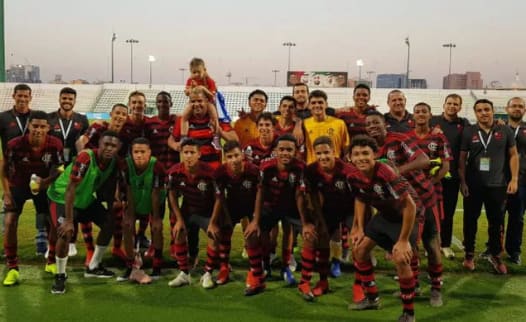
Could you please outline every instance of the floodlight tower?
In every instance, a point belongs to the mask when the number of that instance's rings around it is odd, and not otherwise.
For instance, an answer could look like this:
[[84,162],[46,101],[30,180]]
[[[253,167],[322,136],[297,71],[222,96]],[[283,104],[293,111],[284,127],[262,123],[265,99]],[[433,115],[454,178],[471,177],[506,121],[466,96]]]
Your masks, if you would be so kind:
[[0,82],[5,82],[6,78],[5,57],[5,36],[4,31],[5,33],[4,22],[4,0],[0,0]]

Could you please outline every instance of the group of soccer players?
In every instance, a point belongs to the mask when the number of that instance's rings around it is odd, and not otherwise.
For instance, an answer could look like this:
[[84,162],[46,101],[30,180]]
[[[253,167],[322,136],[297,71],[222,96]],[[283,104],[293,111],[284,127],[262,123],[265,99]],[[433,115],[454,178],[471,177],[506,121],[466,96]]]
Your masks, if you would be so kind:
[[[512,262],[519,264],[522,233],[523,198],[514,196],[526,192],[523,175],[525,146],[526,129],[521,122],[525,108],[523,99],[513,97],[508,104],[510,124],[494,121],[492,103],[487,100],[476,101],[474,108],[478,123],[473,126],[458,115],[463,99],[455,94],[447,95],[442,116],[432,116],[430,106],[424,102],[416,104],[412,113],[406,110],[406,98],[400,90],[392,90],[388,96],[389,113],[382,114],[369,104],[371,90],[365,85],[356,86],[353,92],[354,106],[335,109],[329,108],[327,94],[301,83],[294,86],[292,95],[283,97],[275,114],[265,112],[268,98],[263,90],[254,90],[248,97],[249,112],[242,111],[234,126],[220,121],[216,127],[209,111],[214,102],[200,86],[189,88],[185,120],[170,113],[172,103],[170,93],[160,92],[156,98],[157,116],[145,117],[146,96],[138,91],[130,93],[128,105],[114,104],[108,122],[95,122],[89,126],[86,117],[73,111],[76,91],[66,87],[59,94],[59,111],[50,114],[30,109],[31,87],[18,84],[13,91],[14,107],[0,114],[3,159],[1,168],[5,215],[4,248],[8,269],[3,284],[9,286],[18,283],[17,226],[25,201],[32,198],[37,212],[37,251],[43,254],[42,240],[48,240],[45,270],[55,275],[51,291],[56,294],[65,293],[67,279],[66,266],[80,225],[87,249],[85,277],[112,278],[115,274],[102,265],[102,259],[113,237],[113,253],[124,261],[127,271],[116,280],[145,284],[160,277],[163,257],[163,219],[166,211],[170,218],[170,255],[176,260],[180,273],[168,283],[172,288],[191,284],[191,272],[198,260],[200,229],[207,235],[206,261],[200,283],[206,289],[229,282],[231,268],[229,262],[232,237],[236,223],[243,223],[244,246],[249,262],[245,296],[261,293],[272,274],[271,261],[276,251],[278,231],[282,229],[282,267],[280,275],[288,285],[296,285],[304,299],[311,301],[329,291],[328,276],[340,276],[340,261],[347,258],[351,248],[355,275],[352,310],[376,309],[380,305],[374,273],[375,259],[371,252],[376,245],[386,250],[386,256],[395,264],[403,310],[399,321],[414,321],[414,296],[420,293],[418,244],[422,241],[428,260],[427,270],[431,281],[430,304],[435,307],[442,306],[442,254],[449,258],[455,257],[451,248],[452,220],[459,188],[471,210],[464,220],[466,251],[463,266],[470,270],[475,269],[473,240],[481,204],[485,204],[490,223],[487,256],[497,273],[505,274],[507,270],[501,258],[505,205],[509,205],[510,221],[521,227],[507,230],[506,249]],[[141,239],[148,224],[151,228],[151,242],[145,255],[152,258],[152,274],[142,271]],[[299,234],[301,238],[301,279],[297,283],[293,274],[296,265],[293,252]],[[101,228],[94,244],[91,231],[92,222]],[[216,143],[218,134],[225,141],[221,150]],[[311,285],[313,272],[319,273],[318,283]],[[493,193],[482,192],[479,186],[488,187]],[[136,220],[142,222],[137,233]]]

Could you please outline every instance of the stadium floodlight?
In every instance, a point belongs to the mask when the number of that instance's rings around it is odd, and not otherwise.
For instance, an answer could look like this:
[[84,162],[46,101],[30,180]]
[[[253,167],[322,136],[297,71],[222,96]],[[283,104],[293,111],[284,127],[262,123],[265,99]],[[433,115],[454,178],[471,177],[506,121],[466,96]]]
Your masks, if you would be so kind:
[[275,69],[271,71],[274,73],[274,87],[278,86],[277,85],[277,73],[279,73],[279,70]]
[[152,86],[152,65],[156,60],[154,56],[153,55],[149,55],[148,57],[149,67],[149,88],[153,87]]
[[185,68],[179,68],[179,71],[183,72],[182,73],[182,84],[185,85],[185,79],[184,75],[186,70],[188,69]]
[[358,67],[359,73],[358,81],[362,80],[361,79],[361,74],[362,68],[364,65],[364,63],[362,59],[358,59],[356,62],[356,66]]
[[117,38],[116,33],[113,33],[111,41],[112,41],[111,46],[111,83],[114,83],[114,44]]
[[410,58],[410,44],[409,37],[406,37],[405,40],[405,44],[406,44],[408,48],[407,57],[407,61],[406,78],[406,88],[410,88],[409,79]]
[[456,46],[456,44],[450,43],[449,43],[441,45],[445,48],[449,48],[449,65],[448,76],[451,75],[451,71],[452,55],[452,48],[455,48]]
[[129,39],[125,42],[130,44],[131,53],[130,70],[130,75],[131,75],[130,79],[132,84],[133,84],[133,44],[135,44],[139,43],[139,40],[133,39]]
[[287,71],[290,72],[291,66],[291,48],[296,46],[296,44],[289,41],[290,42],[284,42],[282,45],[286,47],[288,47],[288,66]]

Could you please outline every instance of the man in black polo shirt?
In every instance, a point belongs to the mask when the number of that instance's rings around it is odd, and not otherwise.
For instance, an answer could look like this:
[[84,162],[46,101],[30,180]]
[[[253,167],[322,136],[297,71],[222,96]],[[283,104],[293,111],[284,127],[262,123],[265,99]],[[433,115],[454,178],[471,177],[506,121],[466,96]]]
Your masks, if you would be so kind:
[[458,163],[463,132],[465,128],[469,126],[469,121],[465,118],[461,118],[458,114],[462,108],[462,97],[457,94],[453,93],[446,96],[443,108],[443,113],[439,116],[433,116],[430,123],[431,127],[439,127],[449,142],[453,158],[450,162],[450,167],[451,179],[442,179],[443,192],[443,199],[444,217],[441,223],[441,246],[443,254],[447,258],[454,258],[455,254],[451,248],[452,235],[453,229],[453,219],[456,209],[460,184],[458,173]]
[[[78,153],[75,144],[76,140],[88,129],[89,123],[86,116],[73,111],[75,105],[77,93],[75,89],[68,87],[61,88],[59,95],[59,107],[58,111],[49,113],[49,117],[48,121],[50,126],[50,134],[60,139],[63,143],[64,148],[63,153],[65,166],[69,165]],[[76,237],[78,233],[77,225],[75,225],[75,229],[72,240],[69,245],[69,249],[68,256],[74,256],[78,253],[75,245]]]
[[389,112],[384,114],[388,132],[392,132],[405,133],[411,131],[415,126],[413,116],[410,112],[406,110],[406,98],[403,92],[396,89],[389,92],[387,99],[387,103],[389,107]]
[[[0,167],[3,167],[3,163],[6,157],[5,153],[7,148],[7,143],[12,139],[27,134],[28,122],[30,114],[30,105],[32,98],[32,92],[30,87],[26,84],[19,84],[14,87],[13,95],[14,103],[13,108],[0,113],[0,135],[2,150],[2,160],[0,160]],[[36,226],[37,230],[36,241],[36,251],[37,255],[44,255],[47,250],[47,234],[45,226],[46,214],[36,214]],[[7,187],[7,180],[2,180],[5,178],[0,178],[2,182],[3,191],[6,191]]]
[[[474,255],[478,219],[480,215],[482,206],[484,204],[488,221],[489,249],[491,255],[488,259],[497,273],[506,274],[508,269],[499,257],[502,250],[502,237],[507,194],[513,194],[517,191],[519,160],[513,133],[507,125],[495,125],[493,103],[485,98],[475,101],[474,110],[477,120],[477,124],[466,129],[463,135],[459,163],[459,175],[461,183],[461,191],[464,197],[464,237],[465,257],[463,266],[472,272],[475,268]],[[511,179],[509,183],[506,173],[511,172]]]
[[505,249],[511,262],[521,265],[521,248],[523,232],[523,223],[526,199],[526,125],[522,120],[526,110],[524,98],[514,97],[508,101],[506,109],[508,116],[508,125],[513,132],[519,156],[519,180],[517,193],[508,196],[507,209],[509,217],[506,230]]
[[[312,116],[309,106],[309,98],[308,100],[310,94],[308,85],[304,83],[298,83],[293,86],[292,91],[292,95],[296,101],[296,116],[303,120],[307,118]],[[331,116],[335,116],[335,109],[327,106],[326,114]]]

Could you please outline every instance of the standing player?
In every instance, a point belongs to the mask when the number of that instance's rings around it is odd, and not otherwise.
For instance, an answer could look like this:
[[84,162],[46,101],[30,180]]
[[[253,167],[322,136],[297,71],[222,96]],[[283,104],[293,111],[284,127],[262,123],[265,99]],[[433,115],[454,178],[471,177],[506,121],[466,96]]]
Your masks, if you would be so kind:
[[271,158],[273,150],[275,137],[274,128],[276,124],[276,120],[270,112],[264,112],[258,116],[256,123],[259,135],[258,137],[247,142],[247,144],[243,148],[246,158],[251,162],[258,166],[265,160]]
[[[60,139],[63,143],[64,151],[63,149],[65,167],[69,165],[77,155],[77,150],[75,144],[78,138],[88,129],[89,125],[88,118],[84,115],[73,111],[75,105],[77,93],[73,88],[65,87],[61,89],[59,96],[59,109],[55,112],[49,113],[50,134]],[[77,249],[75,244],[78,231],[78,226],[76,223],[75,228],[75,233],[69,245],[69,256],[75,256],[77,253]]]
[[[199,143],[193,139],[187,139],[181,143],[181,154],[182,162],[175,165],[168,171],[168,178],[169,200],[176,217],[176,223],[172,232],[175,241],[173,247],[180,272],[178,276],[169,282],[169,287],[180,287],[191,283],[188,259],[188,244],[198,246],[199,230],[207,231],[214,208],[219,206],[217,191],[214,181],[213,168],[206,163],[200,160]],[[190,256],[197,258],[198,249],[194,250],[190,249]],[[179,208],[179,196],[184,200]]]
[[397,89],[388,92],[387,102],[389,107],[389,112],[385,113],[384,116],[388,131],[391,132],[405,133],[408,132],[414,128],[414,121],[413,116],[406,108],[406,98],[403,92]]
[[57,265],[57,273],[51,290],[52,294],[61,294],[65,292],[66,273],[66,267],[68,259],[68,245],[73,233],[75,220],[79,222],[93,222],[100,228],[94,253],[85,272],[84,277],[111,278],[115,274],[103,267],[101,263],[103,255],[111,239],[114,219],[111,209],[107,210],[102,204],[103,200],[109,205],[113,204],[116,182],[116,157],[120,148],[120,140],[117,133],[110,131],[106,131],[101,136],[98,149],[85,149],[78,154],[74,163],[70,164],[57,180],[52,183],[47,192],[52,224],[56,229],[58,239],[56,243],[57,253],[56,257]]
[[[45,190],[59,174],[57,168],[63,165],[62,152],[63,148],[60,140],[47,134],[49,130],[48,115],[42,111],[32,111],[27,122],[29,133],[15,138],[8,142],[5,152],[5,161],[1,170],[4,189],[5,224],[4,241],[4,247],[8,270],[7,274],[3,282],[3,286],[10,286],[19,282],[19,272],[17,252],[18,238],[18,221],[26,201],[32,199],[37,212],[47,217],[49,212]],[[49,256],[45,271],[55,274],[56,270],[54,263],[54,246],[49,244]],[[30,187],[30,181],[34,181],[33,186]],[[53,239],[49,238],[51,244]]]
[[[359,135],[354,138],[351,144],[351,159],[353,163],[369,180],[365,181],[351,177],[349,182],[356,192],[354,219],[351,235],[356,271],[354,276],[361,281],[367,297],[350,308],[357,310],[378,309],[380,304],[373,267],[369,256],[372,249],[377,245],[393,253],[393,258],[399,278],[399,282],[403,309],[402,315],[398,321],[408,322],[415,321],[414,312],[415,281],[409,264],[413,255],[412,250],[416,247],[417,226],[415,219],[424,209],[414,191],[407,181],[387,165],[375,161],[378,148],[375,140],[365,136]],[[368,206],[375,208],[377,213],[369,222],[365,222],[365,213]]]
[[257,124],[256,122],[259,115],[263,113],[267,105],[268,97],[266,93],[260,89],[256,89],[250,93],[248,98],[248,102],[250,109],[249,113],[245,113],[243,109],[240,114],[240,118],[236,121],[234,125],[234,129],[239,139],[241,146],[245,146],[250,141],[258,137],[259,133],[257,129]]

